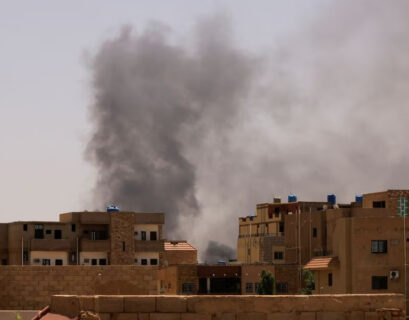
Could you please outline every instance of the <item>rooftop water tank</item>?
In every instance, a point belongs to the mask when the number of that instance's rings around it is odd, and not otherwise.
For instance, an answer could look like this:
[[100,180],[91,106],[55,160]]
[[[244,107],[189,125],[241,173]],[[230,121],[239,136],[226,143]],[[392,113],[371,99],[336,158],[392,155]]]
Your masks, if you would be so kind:
[[109,206],[106,208],[107,212],[118,212],[120,211],[118,206],[110,205],[112,206]]
[[356,195],[355,198],[355,202],[362,203],[363,201],[363,196],[361,195]]
[[288,202],[297,202],[297,196],[293,194],[289,194],[291,195],[288,195]]
[[327,197],[327,202],[331,203],[333,205],[337,204],[336,203],[336,195],[334,194],[328,194]]
[[277,197],[274,197],[273,199],[273,203],[281,203],[281,198]]

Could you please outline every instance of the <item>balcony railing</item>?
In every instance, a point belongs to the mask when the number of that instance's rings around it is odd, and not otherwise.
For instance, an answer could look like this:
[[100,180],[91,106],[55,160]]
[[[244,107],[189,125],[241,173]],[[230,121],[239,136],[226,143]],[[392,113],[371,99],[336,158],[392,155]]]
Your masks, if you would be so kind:
[[81,239],[80,240],[80,251],[89,251],[104,252],[108,252],[111,250],[110,245],[111,247],[110,241],[109,239],[105,240],[92,240],[83,238]]
[[164,240],[150,241],[138,240],[134,240],[135,251],[142,252],[147,252],[151,251],[156,252],[164,251]]
[[71,241],[68,239],[32,239],[30,242],[30,250],[33,251],[69,251],[71,248]]

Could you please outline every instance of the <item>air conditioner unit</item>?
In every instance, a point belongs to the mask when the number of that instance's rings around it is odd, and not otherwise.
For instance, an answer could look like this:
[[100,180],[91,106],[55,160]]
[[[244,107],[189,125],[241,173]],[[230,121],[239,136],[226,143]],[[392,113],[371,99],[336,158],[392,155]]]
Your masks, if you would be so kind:
[[390,278],[391,279],[398,279],[399,277],[399,271],[397,270],[392,270],[392,272],[391,270],[389,274]]

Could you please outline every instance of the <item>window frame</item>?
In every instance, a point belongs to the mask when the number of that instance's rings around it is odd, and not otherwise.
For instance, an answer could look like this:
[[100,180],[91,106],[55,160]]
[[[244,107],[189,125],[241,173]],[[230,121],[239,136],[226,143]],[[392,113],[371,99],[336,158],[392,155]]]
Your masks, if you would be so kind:
[[387,290],[388,288],[388,277],[386,276],[372,276],[371,279],[371,286],[372,290]]
[[254,293],[253,283],[249,282],[247,282],[245,286],[246,293]]
[[[381,254],[388,253],[388,249],[387,240],[371,240],[371,253],[377,254]],[[380,244],[382,243],[382,248],[381,248]]]

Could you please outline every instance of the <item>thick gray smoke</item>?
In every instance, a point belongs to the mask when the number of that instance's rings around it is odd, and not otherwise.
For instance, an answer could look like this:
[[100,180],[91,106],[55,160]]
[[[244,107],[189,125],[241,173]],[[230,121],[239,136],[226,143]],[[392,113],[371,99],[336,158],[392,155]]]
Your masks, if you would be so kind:
[[251,57],[234,45],[225,17],[218,17],[200,22],[194,40],[186,44],[173,43],[169,30],[156,25],[139,34],[127,30],[103,44],[94,61],[95,103],[91,109],[95,131],[88,147],[88,153],[98,168],[99,176],[95,191],[98,206],[113,202],[132,210],[166,211],[169,238],[186,238],[199,248],[203,255],[209,240],[218,240],[235,248],[238,228],[237,217],[255,213],[255,204],[272,200],[273,195],[285,197],[289,192],[296,193],[301,200],[324,200],[327,193],[336,193],[339,201],[352,201],[355,194],[394,188],[409,188],[408,171],[409,151],[407,147],[409,106],[409,35],[408,2],[402,0],[391,3],[379,0],[339,0],[320,6],[312,22],[300,26],[300,30],[291,35],[275,38],[269,52],[262,52],[263,61]]
[[229,262],[230,260],[234,260],[236,259],[236,255],[235,251],[237,251],[231,247],[228,246],[218,242],[211,240],[210,240],[206,249],[204,253],[205,261],[205,263],[212,264],[218,263],[220,261]]

